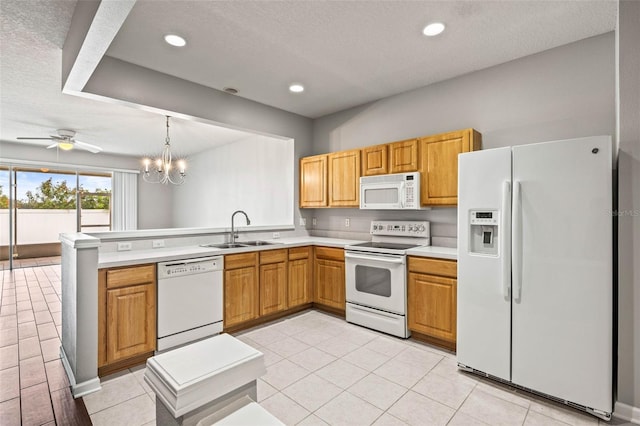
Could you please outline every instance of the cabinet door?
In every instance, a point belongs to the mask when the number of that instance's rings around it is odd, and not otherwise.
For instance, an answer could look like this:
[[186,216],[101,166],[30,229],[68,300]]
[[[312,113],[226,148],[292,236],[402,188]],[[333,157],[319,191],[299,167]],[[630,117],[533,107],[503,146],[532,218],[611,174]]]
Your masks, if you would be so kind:
[[316,259],[315,266],[315,295],[314,302],[343,310],[345,309],[345,266],[344,262],[324,259]]
[[327,155],[319,155],[317,156],[308,157],[300,159],[300,207],[327,207]]
[[334,153],[328,156],[329,188],[329,206],[340,207],[359,207],[359,191],[360,165],[360,150],[351,150]]
[[224,327],[226,328],[258,317],[259,307],[259,295],[257,269],[255,266],[241,268],[225,271],[224,296]]
[[289,308],[312,302],[312,297],[311,292],[312,288],[311,283],[311,263],[309,258],[303,258],[305,259],[290,260],[288,270],[288,304]]
[[479,149],[480,143],[480,135],[472,129],[420,138],[421,164],[421,205],[457,205],[458,154]]
[[388,160],[388,145],[380,145],[368,147],[362,149],[362,176],[369,176],[389,173]]
[[410,139],[412,140],[400,141],[389,144],[390,168],[389,173],[398,173],[418,171],[419,167],[418,143],[418,139]]
[[453,279],[423,274],[409,273],[408,290],[408,327],[412,330],[435,338],[455,343],[456,337],[457,291],[457,281]]
[[156,298],[155,283],[107,290],[107,363],[111,363],[155,350],[156,340]]
[[264,315],[285,310],[287,307],[287,275],[286,262],[275,263],[260,265],[260,315]]

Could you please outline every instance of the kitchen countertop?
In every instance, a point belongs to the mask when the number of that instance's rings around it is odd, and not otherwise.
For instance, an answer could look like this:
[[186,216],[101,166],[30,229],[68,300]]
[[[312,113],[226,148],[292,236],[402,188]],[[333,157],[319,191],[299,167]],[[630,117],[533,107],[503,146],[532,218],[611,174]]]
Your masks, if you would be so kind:
[[[309,236],[266,240],[275,244],[269,245],[224,249],[196,246],[170,247],[157,249],[99,253],[98,268],[106,268],[131,265],[188,259],[194,258],[257,251],[296,247],[310,245],[343,248],[347,245],[360,243],[364,241]],[[457,260],[457,249],[430,246],[407,250],[408,255]]]

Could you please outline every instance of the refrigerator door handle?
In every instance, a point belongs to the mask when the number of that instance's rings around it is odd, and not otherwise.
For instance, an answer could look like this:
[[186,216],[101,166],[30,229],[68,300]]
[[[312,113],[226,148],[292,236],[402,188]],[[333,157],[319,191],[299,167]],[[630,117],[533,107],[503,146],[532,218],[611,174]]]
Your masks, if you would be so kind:
[[512,229],[512,269],[514,293],[514,299],[516,302],[520,302],[522,289],[522,243],[521,239],[522,231],[521,193],[521,184],[519,181],[515,181],[513,185],[513,206]]
[[510,181],[504,181],[502,191],[502,213],[501,217],[502,239],[502,281],[503,295],[506,301],[510,299],[510,286],[511,282],[510,269],[511,264],[510,259],[508,256],[509,252],[507,248],[510,242],[506,240],[508,235],[506,231],[508,224],[508,216],[506,213],[510,210],[509,205],[511,201],[510,185]]

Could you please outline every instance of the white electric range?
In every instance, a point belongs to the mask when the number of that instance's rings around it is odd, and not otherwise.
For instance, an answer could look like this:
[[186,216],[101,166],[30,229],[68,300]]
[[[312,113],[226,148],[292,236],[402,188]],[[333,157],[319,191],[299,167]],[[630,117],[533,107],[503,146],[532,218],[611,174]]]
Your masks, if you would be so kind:
[[428,221],[372,221],[370,231],[373,241],[345,246],[346,288],[346,321],[404,338],[410,337],[406,315],[407,307],[407,274],[406,251],[413,248],[430,245],[430,225]]

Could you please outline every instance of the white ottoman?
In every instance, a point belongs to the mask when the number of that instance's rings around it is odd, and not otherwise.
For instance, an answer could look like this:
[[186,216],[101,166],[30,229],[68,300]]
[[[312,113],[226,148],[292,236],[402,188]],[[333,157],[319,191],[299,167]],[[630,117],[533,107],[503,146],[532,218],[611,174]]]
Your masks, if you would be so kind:
[[263,354],[250,346],[227,334],[221,334],[153,357],[148,359],[145,375],[145,381],[156,394],[156,425],[195,425],[204,419],[221,410],[235,401],[247,397],[255,401],[257,397],[256,380],[266,373]]

